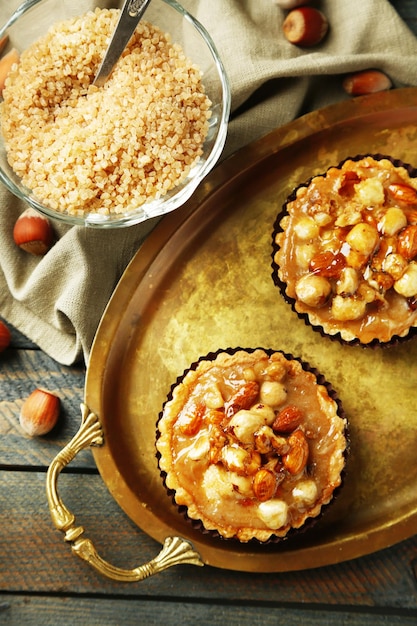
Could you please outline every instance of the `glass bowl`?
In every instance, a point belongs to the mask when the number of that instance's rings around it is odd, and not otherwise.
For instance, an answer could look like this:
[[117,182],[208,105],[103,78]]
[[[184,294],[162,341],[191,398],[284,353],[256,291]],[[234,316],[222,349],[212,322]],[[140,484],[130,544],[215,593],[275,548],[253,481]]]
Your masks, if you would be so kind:
[[[181,46],[185,54],[202,71],[202,81],[207,95],[212,103],[208,134],[202,147],[203,153],[182,182],[159,198],[144,203],[123,213],[109,213],[104,215],[94,211],[85,212],[80,216],[52,209],[38,201],[32,192],[23,185],[8,163],[3,139],[0,132],[0,180],[10,191],[29,205],[51,218],[74,225],[82,225],[94,227],[122,227],[140,223],[150,218],[161,216],[170,212],[182,205],[193,193],[202,180],[216,164],[224,147],[230,110],[230,89],[224,67],[212,39],[203,26],[180,5],[174,0],[152,0],[142,19],[158,27],[165,33],[169,33],[173,42]],[[44,34],[53,23],[80,15],[94,8],[121,8],[123,3],[116,0],[28,0],[19,6],[0,30],[0,38],[7,34],[8,38],[7,50],[14,48],[21,52],[40,36]]]

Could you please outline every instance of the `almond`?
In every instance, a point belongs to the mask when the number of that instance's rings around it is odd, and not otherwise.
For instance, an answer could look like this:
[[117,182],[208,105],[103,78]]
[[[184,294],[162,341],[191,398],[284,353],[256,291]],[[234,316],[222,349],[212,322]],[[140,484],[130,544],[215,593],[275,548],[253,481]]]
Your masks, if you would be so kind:
[[263,468],[257,471],[253,479],[253,489],[255,496],[259,501],[263,502],[271,499],[275,494],[276,489],[277,485],[277,481],[274,473],[267,469]]
[[225,413],[227,417],[231,417],[240,410],[248,410],[257,401],[259,394],[259,383],[255,381],[250,381],[239,387],[239,389],[229,399],[225,404]]
[[178,425],[181,432],[183,434],[191,437],[197,434],[201,427],[204,414],[205,414],[206,408],[204,404],[200,403],[187,408],[187,409],[181,413],[178,419]]
[[300,408],[294,405],[289,405],[283,409],[278,413],[274,422],[271,428],[276,432],[289,433],[295,430],[300,424],[303,418],[303,414]]
[[410,260],[417,256],[417,225],[409,225],[400,232],[398,236],[397,251],[399,254],[407,260]]
[[19,418],[21,426],[26,433],[32,437],[46,434],[51,431],[56,424],[59,416],[60,408],[60,400],[57,395],[42,388],[37,388],[31,393],[22,405]]
[[290,474],[295,475],[301,472],[305,467],[307,463],[309,454],[309,449],[308,442],[302,430],[298,429],[293,432],[288,438],[288,443],[290,447],[289,452],[282,457],[283,464],[285,468]]
[[417,209],[407,209],[405,210],[408,223],[412,225],[417,225]]
[[406,205],[417,205],[417,191],[412,187],[408,185],[401,183],[393,183],[388,186],[388,190],[392,197],[398,202],[402,203]]

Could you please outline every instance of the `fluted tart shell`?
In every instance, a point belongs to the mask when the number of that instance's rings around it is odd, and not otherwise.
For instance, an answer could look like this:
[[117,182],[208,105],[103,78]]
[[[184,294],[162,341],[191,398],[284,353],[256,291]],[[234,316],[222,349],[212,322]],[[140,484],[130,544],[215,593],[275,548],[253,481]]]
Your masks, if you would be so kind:
[[211,354],[201,359],[175,383],[161,413],[157,426],[157,453],[160,470],[166,487],[180,511],[185,511],[187,518],[209,532],[226,539],[236,539],[241,542],[281,540],[306,524],[307,520],[319,517],[323,507],[331,501],[337,488],[341,485],[347,447],[346,422],[340,402],[330,384],[306,363],[282,352],[261,349],[245,350],[239,348]]
[[417,323],[417,172],[410,166],[380,155],[367,155],[349,159],[302,184],[290,195],[276,221],[273,237],[273,279],[297,314],[323,334],[350,343],[359,343],[366,346],[389,345],[415,334]]

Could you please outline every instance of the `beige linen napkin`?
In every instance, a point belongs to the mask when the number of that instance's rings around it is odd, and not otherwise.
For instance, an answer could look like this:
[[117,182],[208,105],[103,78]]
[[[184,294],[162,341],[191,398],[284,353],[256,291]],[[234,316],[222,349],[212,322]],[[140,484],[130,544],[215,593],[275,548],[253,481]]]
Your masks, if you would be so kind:
[[[341,87],[341,74],[365,68],[380,68],[389,75],[397,87],[417,84],[417,75],[413,70],[417,54],[417,40],[400,18],[387,0],[324,0],[320,6],[330,20],[331,28],[325,42],[311,49],[302,49],[291,45],[283,37],[281,27],[285,13],[271,0],[183,0],[183,5],[198,18],[211,34],[223,60],[230,80],[232,92],[232,119],[223,159],[241,147],[302,114],[347,97]],[[12,238],[13,224],[25,206],[0,185],[0,314],[60,363],[70,365],[84,358],[87,363],[92,342],[103,311],[124,269],[158,220],[127,228],[105,231],[54,224],[57,242],[44,258],[35,258],[16,248]],[[19,2],[15,0],[1,0],[0,19],[2,23]]]

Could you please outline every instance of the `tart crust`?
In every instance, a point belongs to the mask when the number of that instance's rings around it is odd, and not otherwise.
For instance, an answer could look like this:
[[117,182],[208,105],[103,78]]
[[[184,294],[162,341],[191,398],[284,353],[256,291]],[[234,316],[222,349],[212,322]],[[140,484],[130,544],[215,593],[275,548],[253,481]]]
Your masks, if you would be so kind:
[[242,542],[279,540],[305,525],[306,521],[319,516],[323,506],[331,501],[337,488],[341,485],[347,447],[346,422],[340,402],[331,386],[320,374],[298,359],[280,352],[261,349],[245,350],[239,348],[208,355],[196,363],[174,385],[161,413],[157,426],[157,457],[165,485],[176,504],[194,524],[227,539],[235,538]]
[[372,345],[393,343],[399,338],[410,338],[415,332],[417,322],[417,172],[410,166],[380,155],[368,155],[348,159],[336,167],[332,167],[324,174],[315,176],[292,193],[284,205],[284,212],[278,216],[273,237],[273,279],[297,314],[323,334],[335,336],[345,342]]

